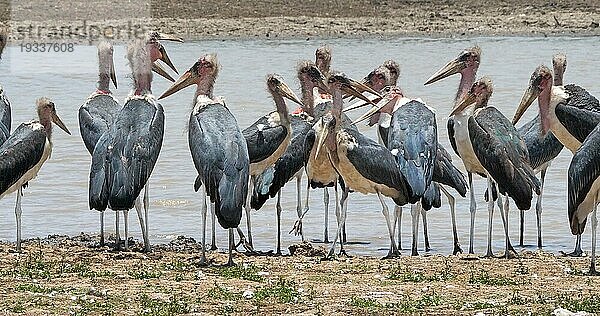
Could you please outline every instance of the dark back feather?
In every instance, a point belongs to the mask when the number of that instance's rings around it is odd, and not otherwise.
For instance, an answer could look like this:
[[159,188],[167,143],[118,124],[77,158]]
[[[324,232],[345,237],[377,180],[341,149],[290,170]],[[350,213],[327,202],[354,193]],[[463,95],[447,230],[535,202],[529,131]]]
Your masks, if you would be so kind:
[[460,170],[453,165],[451,156],[440,143],[437,143],[437,153],[435,161],[432,180],[435,182],[452,187],[462,196],[465,197],[467,192],[467,183],[464,176]]
[[[216,215],[220,225],[225,229],[238,227],[242,214],[242,210],[248,190],[249,160],[247,145],[234,117],[222,104],[217,103],[206,105],[200,108],[197,113],[190,114],[188,139],[190,150],[194,164],[211,202],[215,203]],[[200,188],[196,183],[195,188]]]
[[519,209],[526,210],[530,208],[533,191],[539,194],[540,190],[540,183],[529,163],[527,148],[519,133],[507,118],[494,107],[486,107],[476,112],[470,119],[468,124],[470,139],[474,145],[473,148],[478,159],[497,184],[501,194],[507,194],[512,198]]
[[81,136],[88,151],[91,155],[93,153],[95,145],[103,134],[108,131],[118,114],[121,108],[120,104],[110,95],[102,94],[96,94],[80,107],[78,115],[79,117],[79,125]]
[[36,121],[31,123],[24,123],[20,125],[0,147],[0,195],[4,194],[7,190],[21,178],[26,172],[37,164],[43,156],[44,148],[47,138],[44,128]]
[[531,166],[534,170],[549,162],[559,155],[564,146],[562,144],[554,135],[550,130],[545,136],[542,136],[542,128],[540,119],[539,114],[527,123],[519,128],[518,129],[519,134],[521,135],[527,147],[529,155],[529,159]]

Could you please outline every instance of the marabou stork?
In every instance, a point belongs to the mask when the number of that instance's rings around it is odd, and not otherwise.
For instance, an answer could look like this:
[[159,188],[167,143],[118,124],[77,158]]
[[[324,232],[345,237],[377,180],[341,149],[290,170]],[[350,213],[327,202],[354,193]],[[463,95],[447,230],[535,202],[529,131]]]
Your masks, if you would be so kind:
[[[502,208],[500,198],[498,196],[500,211],[505,213],[503,217],[505,219],[506,257],[510,254],[510,244],[508,230],[508,196],[512,198],[519,209],[524,210],[531,208],[532,192],[540,193],[540,184],[529,163],[527,148],[520,134],[507,118],[498,110],[494,107],[487,105],[493,90],[492,82],[488,77],[483,77],[474,83],[461,102],[454,107],[451,114],[458,118],[457,124],[467,123],[467,134],[465,138],[457,138],[457,148],[465,162],[469,156],[469,169],[486,176],[488,183],[488,192],[493,192],[494,181],[498,186],[499,193],[505,195],[506,205]],[[494,198],[488,198],[489,221],[488,232],[488,244],[486,256],[493,256],[491,248],[493,213],[494,209]]]
[[595,263],[596,233],[598,222],[596,212],[598,203],[600,202],[600,164],[598,164],[600,157],[600,125],[598,125],[588,136],[583,142],[579,149],[575,152],[568,170],[568,213],[571,231],[573,235],[581,236],[584,231],[588,215],[591,213],[592,241],[591,261],[589,273],[594,275],[597,274]]
[[[481,50],[477,45],[461,52],[458,57],[448,63],[430,77],[424,84],[427,85],[435,82],[455,74],[460,74],[461,78],[457,93],[455,97],[455,105],[459,102],[470,89],[475,80],[481,57]],[[471,219],[469,245],[469,253],[473,255],[474,237],[475,215],[477,208],[473,186],[473,173],[482,170],[477,170],[476,157],[470,156],[463,156],[457,145],[458,141],[467,142],[468,138],[468,116],[459,115],[454,117],[449,117],[447,125],[450,142],[452,147],[455,152],[462,160],[468,175],[469,188],[470,194],[470,211]],[[467,146],[461,146],[465,151]]]
[[[286,151],[289,145],[293,133],[291,125],[291,119],[284,98],[291,100],[301,105],[303,104],[279,75],[269,75],[267,78],[267,84],[269,92],[272,96],[276,106],[276,111],[270,113],[262,117],[250,126],[242,131],[248,147],[248,151],[250,162],[250,183],[249,187],[252,188],[255,177],[259,176],[268,168],[274,165]],[[278,192],[277,215],[277,254],[281,255],[281,233],[280,224],[281,220],[280,191]],[[246,212],[248,227],[248,236],[251,240],[250,212],[251,194],[246,204]],[[247,190],[252,194],[252,190]]]
[[[248,147],[248,152],[250,159],[250,180],[248,201],[246,204],[246,220],[248,231],[248,243],[253,247],[252,238],[252,230],[250,216],[252,194],[252,190],[256,178],[262,174],[266,169],[272,166],[281,156],[286,151],[292,137],[291,120],[284,98],[291,100],[301,105],[303,104],[294,93],[283,81],[279,76],[268,76],[267,80],[267,84],[269,91],[275,102],[276,111],[267,114],[242,131]],[[277,222],[279,225],[281,218],[281,206],[278,202],[277,213]],[[278,224],[278,236],[280,236],[280,227]],[[282,253],[280,247],[278,247],[278,254]],[[281,244],[278,237],[277,242],[278,246]]]
[[[539,115],[542,137],[550,130],[558,140],[573,153],[577,151],[583,142],[600,121],[600,104],[598,100],[581,87],[573,84],[562,86],[553,86],[553,76],[551,70],[542,64],[535,70],[530,79],[529,86],[523,96],[512,121],[516,124],[523,114],[536,98],[538,99]],[[577,235],[575,250],[569,255],[581,256],[581,236]]]
[[[8,99],[4,93],[4,88],[0,85],[0,145],[9,138],[10,134],[11,126],[11,108],[10,103]],[[8,38],[8,34],[6,28],[0,28],[0,60],[4,49],[7,43]]]
[[21,218],[22,210],[21,205],[22,189],[28,182],[36,177],[42,166],[51,155],[53,145],[52,140],[52,123],[56,124],[60,128],[70,135],[70,133],[68,129],[57,115],[54,103],[47,98],[43,97],[36,101],[38,120],[27,123],[22,123],[9,137],[0,147],[0,199],[13,192],[17,191],[17,195],[15,211],[17,228],[17,235],[16,248],[17,252],[21,252]]
[[[397,205],[403,205],[409,202],[417,202],[410,195],[408,183],[399,170],[395,158],[389,150],[363,135],[355,129],[343,127],[341,119],[343,104],[342,91],[360,98],[360,94],[356,88],[358,82],[351,79],[342,74],[336,74],[329,77],[328,83],[333,95],[333,104],[330,114],[323,117],[325,129],[317,136],[316,156],[323,154],[327,155],[332,164],[344,182],[343,192],[340,203],[341,207],[341,214],[335,239],[329,252],[329,256],[333,256],[336,242],[341,233],[341,229],[346,218],[347,202],[349,190],[357,191],[366,194],[377,194],[383,207],[383,214],[386,219],[390,241],[390,249],[388,256],[398,255],[389,211],[383,197],[384,195],[392,198]],[[321,151],[324,144],[325,148]]]
[[[447,185],[453,188],[462,196],[466,196],[466,182],[463,175],[452,163],[450,156],[437,140],[435,111],[429,107],[419,99],[407,99],[399,88],[389,86],[384,89],[385,97],[372,109],[356,121],[377,115],[377,120],[370,120],[370,126],[378,122],[378,132],[384,145],[393,152],[399,153],[402,157],[396,155],[401,171],[406,177],[412,188],[422,188],[413,192],[420,191],[421,201],[422,210],[426,251],[430,250],[427,231],[426,211],[433,207],[437,208],[441,207],[440,195],[443,191],[450,204],[452,222],[454,246],[453,255],[462,252],[458,238],[455,215],[455,198],[441,185]],[[418,229],[418,223],[414,223],[415,217],[419,215],[413,211],[413,239],[412,254],[417,256],[417,237],[415,233]],[[402,207],[396,206],[397,223],[401,223]],[[398,239],[401,239],[400,225],[398,225]],[[423,191],[422,184],[431,183]],[[397,248],[401,249],[400,241]]]
[[[141,230],[144,234],[145,251],[150,251],[148,224],[148,180],[156,163],[161,149],[164,132],[164,113],[163,109],[151,92],[153,60],[156,56],[160,56],[160,46],[157,40],[150,37],[146,39],[140,39],[128,46],[127,55],[132,71],[132,76],[134,83],[134,90],[114,119],[108,130],[98,140],[92,154],[92,164],[90,174],[89,197],[90,209],[104,210],[108,207],[116,211],[125,211],[125,228],[127,229],[127,216],[128,210],[134,207],[142,189],[144,189],[144,221],[140,220],[140,225],[146,228]],[[127,230],[125,246],[127,247]]]
[[[313,125],[314,107],[313,88],[319,86],[325,86],[324,77],[315,65],[309,61],[301,61],[297,67],[297,73],[301,88],[302,96],[302,104],[300,109],[290,114],[290,121],[292,132],[290,144],[282,156],[276,161],[274,165],[268,168],[261,174],[256,177],[251,202],[251,208],[259,210],[268,198],[276,197],[285,184],[295,178],[297,183],[296,185],[297,193],[297,212],[299,219],[302,214],[301,191],[301,184],[303,161],[302,152],[306,135]],[[281,207],[278,200],[277,208]]]
[[[194,98],[194,107],[190,115],[188,136],[190,149],[195,166],[198,172],[194,185],[196,191],[203,186],[202,214],[203,226],[202,233],[203,243],[201,263],[206,264],[205,248],[206,242],[206,219],[207,213],[206,196],[210,196],[210,202],[215,204],[215,212],[220,225],[225,229],[229,229],[229,256],[228,265],[234,265],[232,251],[234,247],[234,230],[238,227],[241,220],[243,206],[247,196],[250,164],[247,144],[235,118],[226,106],[221,98],[215,98],[213,94],[213,87],[219,71],[219,66],[216,55],[210,54],[202,57],[166,91],[162,94],[160,98],[166,97],[188,86],[195,84],[197,88]],[[274,82],[279,80],[273,76]]]
[[[562,150],[564,146],[560,142],[551,131],[544,136],[541,136],[541,124],[539,115],[518,129],[523,138],[528,149],[530,161],[532,167],[536,173],[540,173],[540,179],[541,183],[540,194],[537,198],[536,207],[537,231],[537,244],[538,248],[542,248],[542,232],[541,225],[542,203],[542,198],[546,172],[552,161]],[[563,86],[563,77],[567,64],[565,55],[561,54],[553,55],[554,81],[554,86]],[[520,211],[520,246],[524,246],[523,238],[524,228],[524,211]]]

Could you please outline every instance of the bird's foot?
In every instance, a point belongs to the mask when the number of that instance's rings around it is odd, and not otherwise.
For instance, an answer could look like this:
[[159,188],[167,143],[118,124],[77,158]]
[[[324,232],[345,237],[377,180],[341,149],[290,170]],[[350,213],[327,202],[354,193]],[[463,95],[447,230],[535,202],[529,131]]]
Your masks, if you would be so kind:
[[233,267],[238,265],[231,259],[229,260],[227,260],[229,261],[221,266],[225,267]]
[[401,257],[401,255],[399,251],[389,251],[387,255],[381,258],[383,260],[396,259]]
[[206,260],[208,259],[204,256],[202,256],[198,264],[199,267],[208,267],[212,265],[213,264],[213,260]]
[[352,256],[348,255],[345,249],[341,249],[339,253],[338,252],[338,257],[342,257],[349,258]]
[[588,274],[590,276],[599,276],[600,274],[596,269],[595,266],[595,264],[591,264]]
[[427,246],[425,248],[425,252],[430,252],[431,251],[431,247]]
[[210,249],[208,250],[213,251],[219,250],[218,249],[218,247],[214,244],[212,244]]
[[562,251],[560,251],[561,255],[567,257],[585,257],[588,255],[580,249],[577,249],[572,252],[568,253],[566,253]]
[[507,252],[506,250],[504,254],[499,256],[498,258],[511,259],[515,259],[519,257],[516,251],[509,249]]
[[289,234],[293,234],[296,236],[303,236],[302,225],[302,219],[298,219],[294,224],[294,225],[290,231]]
[[453,255],[456,255],[460,253],[461,255],[463,252],[463,250],[461,248],[459,243],[456,243],[454,244]]
[[492,251],[490,250],[488,250],[486,254],[480,258],[496,258]]

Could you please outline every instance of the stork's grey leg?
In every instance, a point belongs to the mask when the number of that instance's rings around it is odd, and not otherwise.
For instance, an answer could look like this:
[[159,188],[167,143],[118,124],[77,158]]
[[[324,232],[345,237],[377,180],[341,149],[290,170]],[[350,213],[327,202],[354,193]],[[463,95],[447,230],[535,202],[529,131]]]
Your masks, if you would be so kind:
[[[470,196],[470,217],[471,221],[470,225],[469,244],[469,254],[474,254],[474,233],[475,219],[475,215],[477,207],[476,203],[475,198],[473,183],[473,174],[470,172],[468,172],[468,177]],[[490,193],[491,195],[491,191],[489,191]]]
[[124,210],[123,212],[124,220],[124,229],[125,235],[124,246],[124,250],[127,251],[129,250],[128,245],[128,210]]
[[115,218],[116,216],[115,223],[115,250],[119,250],[120,248],[120,241],[119,222],[119,211],[115,211]]
[[455,208],[455,199],[454,197],[447,189],[440,185],[441,186],[439,186],[441,190],[445,195],[448,201],[450,208],[451,219],[453,234],[453,240],[454,244],[453,255],[455,255],[463,252],[460,246],[459,238],[458,237],[456,221]]
[[344,188],[342,192],[342,196],[340,202],[341,209],[340,213],[338,217],[338,226],[337,228],[335,237],[328,254],[328,257],[331,258],[334,256],[335,250],[335,245],[339,238],[341,234],[341,230],[344,222],[345,220],[346,212],[345,208],[347,204],[346,203],[348,196],[348,194],[349,188],[345,187]]
[[21,205],[22,191],[22,187],[19,187],[17,194],[16,204],[15,211],[16,221],[17,231],[16,250],[17,252],[21,252],[21,236],[22,238],[21,232],[22,226],[21,228],[21,223],[22,209]]
[[201,206],[202,228],[202,252],[200,262],[200,264],[204,266],[208,264],[206,257],[206,230],[207,208],[207,198],[206,187],[203,185],[201,188],[202,192],[201,202]]
[[276,210],[277,228],[277,232],[276,251],[276,255],[281,255],[281,216],[282,210],[280,202],[281,198],[281,189],[277,194]]
[[591,215],[592,229],[592,241],[591,260],[590,269],[589,271],[590,275],[596,275],[597,273],[595,266],[595,262],[596,240],[596,235],[598,222],[597,217],[597,206],[595,202],[594,205],[595,203],[594,209]]
[[328,189],[326,186],[323,191],[324,197],[323,195],[324,201],[324,237],[323,241],[326,243],[330,242],[329,241],[328,236],[328,220],[329,200],[329,196]]
[[149,242],[145,239],[147,238],[146,233],[146,227],[144,219],[144,217],[142,209],[142,202],[143,198],[140,194],[136,200],[135,203],[135,207],[139,222],[140,223],[141,231],[144,243],[144,248],[147,243]]
[[394,237],[394,231],[392,223],[390,216],[389,210],[380,192],[377,192],[378,197],[382,205],[382,212],[385,218],[388,229],[388,233],[390,238],[390,248],[388,254],[385,258],[390,258],[397,257],[400,255],[398,250],[396,246],[396,243]]
[[234,233],[233,228],[229,228],[229,257],[227,265],[230,266],[234,266],[235,264],[233,260],[233,256],[232,252],[234,247],[235,247],[234,237]]
[[402,250],[401,241],[401,226],[402,214],[403,210],[401,206],[395,205],[395,210],[394,208],[395,215],[394,226],[394,230],[396,230],[396,224],[397,226],[397,246],[398,250]]
[[104,235],[104,211],[100,211],[100,245],[102,248],[105,244]]
[[505,233],[505,258],[508,259],[512,256],[510,254],[511,248],[509,236],[509,222],[508,218],[509,214],[509,199],[508,195],[505,195],[504,200],[505,198],[505,203],[503,209],[501,207],[500,211],[504,213],[505,223],[504,227]]
[[[345,234],[345,225],[347,217],[347,199],[346,197],[342,206],[342,230],[340,234],[340,255],[345,254],[343,255],[347,255],[344,248],[344,244],[346,243]],[[349,188],[347,188],[348,191],[347,195],[349,192]]]
[[216,245],[216,217],[215,204],[213,203],[211,203],[211,246],[210,250],[212,250],[213,251],[218,249]]
[[541,222],[542,208],[542,199],[544,187],[544,185],[547,167],[541,170],[541,182],[540,193],[537,198],[536,205],[536,213],[538,236],[537,240],[538,248],[542,248],[542,226]]
[[520,226],[519,239],[519,243],[520,247],[524,247],[524,223],[525,211],[523,210],[519,210],[520,216]]
[[[298,219],[297,219],[289,233],[293,233],[296,235],[300,234],[301,236],[301,240],[304,241],[304,239],[302,231],[302,224],[303,218],[308,211],[309,209],[309,201],[310,183],[310,179],[308,179],[307,184],[306,193],[306,197],[305,206],[303,211],[298,212]],[[278,194],[280,193],[279,191]]]
[[336,219],[339,223],[339,218],[341,210],[340,211],[341,205],[341,201],[339,195],[338,185],[338,181],[336,180],[334,183],[335,201],[335,207]]
[[144,193],[144,215],[145,235],[144,239],[145,247],[145,252],[150,252],[151,248],[149,238],[149,221],[148,217],[149,197],[149,192],[148,194],[149,186],[149,182],[147,182],[145,186]]
[[[488,236],[487,251],[485,257],[493,257],[492,246],[492,229],[493,219],[494,205],[494,201],[492,195],[492,180],[490,176],[488,175],[487,179],[488,185],[488,217],[489,215],[488,224]],[[501,199],[500,195],[498,198]]]
[[[298,176],[296,178],[297,200],[297,214],[302,214],[303,210],[301,200],[302,199],[301,194],[301,187],[302,173],[300,172]],[[304,237],[301,225],[298,233],[299,233],[301,237],[301,241],[304,241]],[[307,191],[307,195],[306,208],[305,206],[306,212],[308,209],[308,189]],[[280,191],[277,193],[279,194],[282,192]]]
[[425,211],[422,207],[421,209],[421,213],[423,224],[423,230],[425,246],[425,251],[428,252],[431,250],[429,240],[428,232],[427,215],[427,211]]
[[[505,232],[508,231],[508,217],[504,215],[509,211],[510,201],[507,195],[506,195],[504,199],[504,204],[502,197],[498,191],[498,205],[503,223],[505,231]],[[510,239],[509,235],[510,234],[506,233],[508,249],[516,253],[516,251],[512,245]]]
[[253,248],[253,243],[251,229],[251,222],[250,215],[251,208],[250,203],[252,194],[253,186],[253,177],[251,176],[249,180],[247,199],[246,198],[245,208],[247,227],[248,234],[247,241],[249,245],[249,246]]
[[421,214],[420,202],[416,202],[418,203],[411,205],[412,227],[412,239],[411,255],[414,256],[418,256],[418,249],[417,251],[418,243],[418,236],[419,218],[420,212]]

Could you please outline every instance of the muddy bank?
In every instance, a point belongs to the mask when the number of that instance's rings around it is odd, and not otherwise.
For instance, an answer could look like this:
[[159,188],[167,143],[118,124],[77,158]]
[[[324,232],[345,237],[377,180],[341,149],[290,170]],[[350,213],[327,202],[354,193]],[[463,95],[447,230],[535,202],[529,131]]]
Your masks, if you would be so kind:
[[481,259],[471,256],[442,256],[402,257],[395,260],[361,257],[340,258],[333,261],[323,261],[319,255],[323,250],[307,245],[297,245],[296,253],[318,256],[247,256],[236,252],[237,267],[219,266],[227,260],[224,253],[209,251],[210,267],[199,266],[199,245],[191,238],[179,237],[169,244],[154,246],[152,253],[114,251],[96,244],[97,237],[84,234],[76,237],[58,236],[26,241],[23,254],[12,253],[13,245],[0,244],[0,279],[2,283],[0,309],[8,314],[24,313],[30,315],[54,314],[101,315],[172,315],[185,313],[238,314],[258,313],[299,314],[415,314],[472,315],[480,311],[489,314],[521,314],[546,315],[560,307],[575,311],[600,312],[600,299],[595,295],[600,279],[586,275],[589,260],[585,258],[565,258],[542,252],[522,252],[519,259]]
[[[158,29],[164,32],[179,34],[188,40],[212,39],[293,38],[297,39],[347,37],[398,37],[405,36],[438,37],[485,36],[573,35],[577,36],[600,35],[600,1],[551,1],[535,0],[524,2],[516,0],[509,0],[483,3],[446,0],[412,1],[373,1],[361,0],[339,1],[311,1],[301,6],[292,1],[240,1],[225,3],[214,0],[197,2],[159,1],[69,1],[67,5],[60,1],[49,2],[40,0],[24,3],[16,2],[0,5],[0,19],[11,26],[14,40],[34,40],[55,39],[83,42],[106,36],[116,41],[129,39],[136,30]],[[80,26],[85,19],[87,28],[83,37],[74,35],[66,36],[63,30]]]

